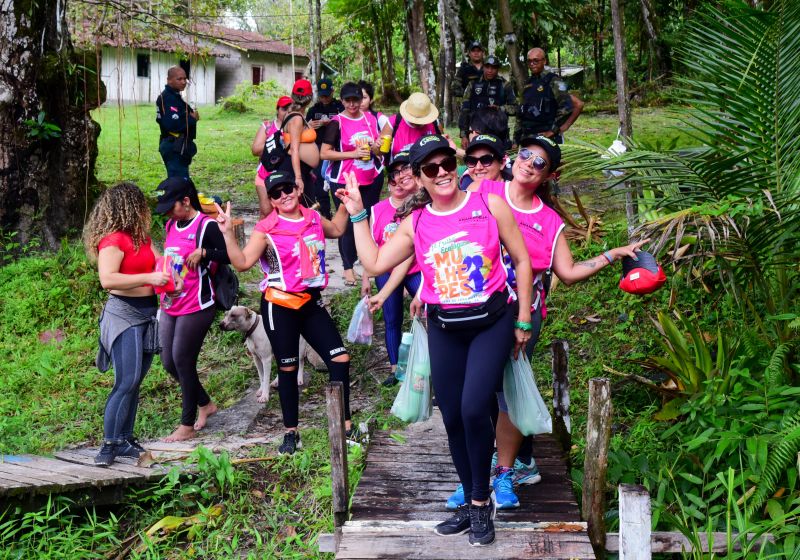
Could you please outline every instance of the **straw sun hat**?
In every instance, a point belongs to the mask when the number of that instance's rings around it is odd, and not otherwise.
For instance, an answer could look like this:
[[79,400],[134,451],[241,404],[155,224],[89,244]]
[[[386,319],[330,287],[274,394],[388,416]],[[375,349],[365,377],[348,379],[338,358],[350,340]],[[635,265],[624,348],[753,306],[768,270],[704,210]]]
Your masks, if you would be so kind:
[[419,125],[429,124],[435,121],[438,117],[439,111],[431,102],[427,95],[419,92],[410,94],[409,98],[400,105],[399,111],[402,117],[409,123]]

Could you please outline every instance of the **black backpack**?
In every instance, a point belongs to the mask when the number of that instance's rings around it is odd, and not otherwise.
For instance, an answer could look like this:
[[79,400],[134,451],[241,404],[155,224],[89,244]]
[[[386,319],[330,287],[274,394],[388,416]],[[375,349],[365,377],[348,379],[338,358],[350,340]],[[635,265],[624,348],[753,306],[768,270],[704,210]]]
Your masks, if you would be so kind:
[[292,118],[296,116],[303,116],[299,113],[292,113],[285,118],[279,130],[267,137],[263,151],[260,158],[260,162],[265,169],[270,172],[277,171],[288,156],[288,152],[283,142],[283,131],[287,122]]

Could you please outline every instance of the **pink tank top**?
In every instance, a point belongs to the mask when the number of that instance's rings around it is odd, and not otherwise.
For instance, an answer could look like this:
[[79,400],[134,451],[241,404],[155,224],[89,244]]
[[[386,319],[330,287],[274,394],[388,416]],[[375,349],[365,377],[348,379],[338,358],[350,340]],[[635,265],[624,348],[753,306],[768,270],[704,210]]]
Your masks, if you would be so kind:
[[[272,172],[266,170],[260,162],[259,163],[257,169],[257,176],[263,180],[266,180]],[[270,125],[267,129],[266,136],[268,138],[275,134],[281,128],[277,126],[275,120],[273,120]],[[266,121],[262,126],[266,127]]]
[[[260,290],[264,291],[270,286],[287,292],[301,292],[309,288],[326,288],[328,281],[328,276],[325,261],[325,239],[320,216],[318,212],[301,207],[303,217],[295,220],[282,217],[275,211],[255,225],[255,230],[265,233],[268,244],[267,249],[260,259],[260,265],[265,277],[260,284]],[[301,241],[306,247],[300,247]],[[302,259],[306,259],[305,265]]]
[[441,305],[445,307],[465,307],[484,303],[494,293],[503,290],[506,283],[506,273],[501,261],[499,233],[496,220],[490,212],[484,195],[467,192],[463,202],[457,209],[444,213],[434,211],[430,205],[413,212],[415,256],[423,277],[420,299],[424,303]]
[[[394,216],[397,209],[392,203],[391,197],[381,201],[373,206],[371,210],[371,225],[373,238],[379,247],[383,246],[394,234],[397,230],[399,226],[399,221],[395,221]],[[421,269],[415,260],[408,272],[409,275],[417,272]]]
[[[331,119],[338,122],[340,127],[340,140],[339,151],[344,152],[354,151],[362,143],[376,141],[380,135],[377,119],[371,112],[367,111],[360,118],[352,119],[343,113],[336,115]],[[376,158],[372,156],[368,162],[361,159],[348,159],[332,163],[329,177],[332,182],[339,183],[343,182],[342,174],[354,172],[359,185],[363,186],[371,184],[378,175],[379,171],[375,163]]]
[[389,121],[392,125],[398,121],[397,131],[395,132],[391,147],[391,155],[393,156],[400,152],[408,149],[420,138],[427,135],[436,133],[436,126],[432,123],[415,127],[410,125],[402,118],[396,115]]
[[[494,194],[504,199],[509,205],[522,233],[525,244],[530,257],[536,290],[533,299],[533,310],[542,304],[542,316],[546,317],[546,309],[544,305],[544,291],[542,283],[542,274],[552,267],[556,243],[557,239],[564,227],[563,221],[556,211],[544,204],[537,196],[534,200],[533,208],[529,210],[520,209],[513,204],[509,192],[510,186],[509,182],[482,180],[479,192],[486,194]],[[516,289],[516,279],[512,261],[507,253],[503,249],[503,261],[508,273],[509,284]]]
[[[212,263],[210,267],[198,266],[193,270],[188,269],[185,265],[186,258],[202,244],[202,239],[209,220],[204,214],[198,212],[194,219],[185,227],[181,229],[173,219],[166,223],[166,236],[164,244],[164,253],[178,256],[177,260],[181,269],[180,274],[183,279],[183,290],[180,295],[172,297],[172,301],[168,308],[162,310],[172,316],[188,315],[214,305],[214,299],[213,284],[207,276],[213,274],[216,264]],[[210,287],[210,298],[206,301],[202,301],[202,293],[201,286],[206,282]],[[163,293],[161,298],[162,304],[165,297]]]

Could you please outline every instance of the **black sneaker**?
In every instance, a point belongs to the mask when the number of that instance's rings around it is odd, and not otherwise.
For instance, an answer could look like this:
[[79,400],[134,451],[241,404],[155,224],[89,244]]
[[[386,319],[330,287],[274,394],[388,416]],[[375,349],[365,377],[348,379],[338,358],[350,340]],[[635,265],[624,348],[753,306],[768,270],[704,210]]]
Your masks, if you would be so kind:
[[127,457],[137,459],[146,451],[138,442],[135,438],[129,438],[118,445],[116,456],[119,457]]
[[399,382],[394,373],[390,373],[388,377],[382,382],[382,386],[389,387],[391,387],[395,385]]
[[299,432],[297,431],[288,431],[284,436],[283,441],[278,450],[279,454],[293,454],[298,449],[302,448],[302,445]]
[[460,535],[470,531],[471,523],[470,508],[470,504],[463,504],[457,507],[453,516],[435,526],[434,532],[441,536],[451,536]]
[[96,466],[105,467],[109,466],[114,463],[114,461],[118,454],[119,445],[111,441],[104,441],[103,445],[94,459],[94,463]]
[[495,538],[495,531],[493,521],[495,514],[495,507],[494,502],[491,497],[488,504],[481,506],[477,506],[470,504],[469,509],[470,532],[469,537],[470,546],[481,546],[488,545],[494,542]]

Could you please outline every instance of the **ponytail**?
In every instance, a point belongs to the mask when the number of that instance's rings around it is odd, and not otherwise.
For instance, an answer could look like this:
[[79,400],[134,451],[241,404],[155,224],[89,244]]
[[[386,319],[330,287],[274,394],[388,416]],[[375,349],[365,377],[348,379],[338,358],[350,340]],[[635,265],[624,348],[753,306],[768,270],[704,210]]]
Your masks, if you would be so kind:
[[397,210],[394,217],[395,220],[402,220],[416,210],[423,207],[432,202],[430,195],[424,187],[420,187],[418,191],[407,199],[404,202]]

